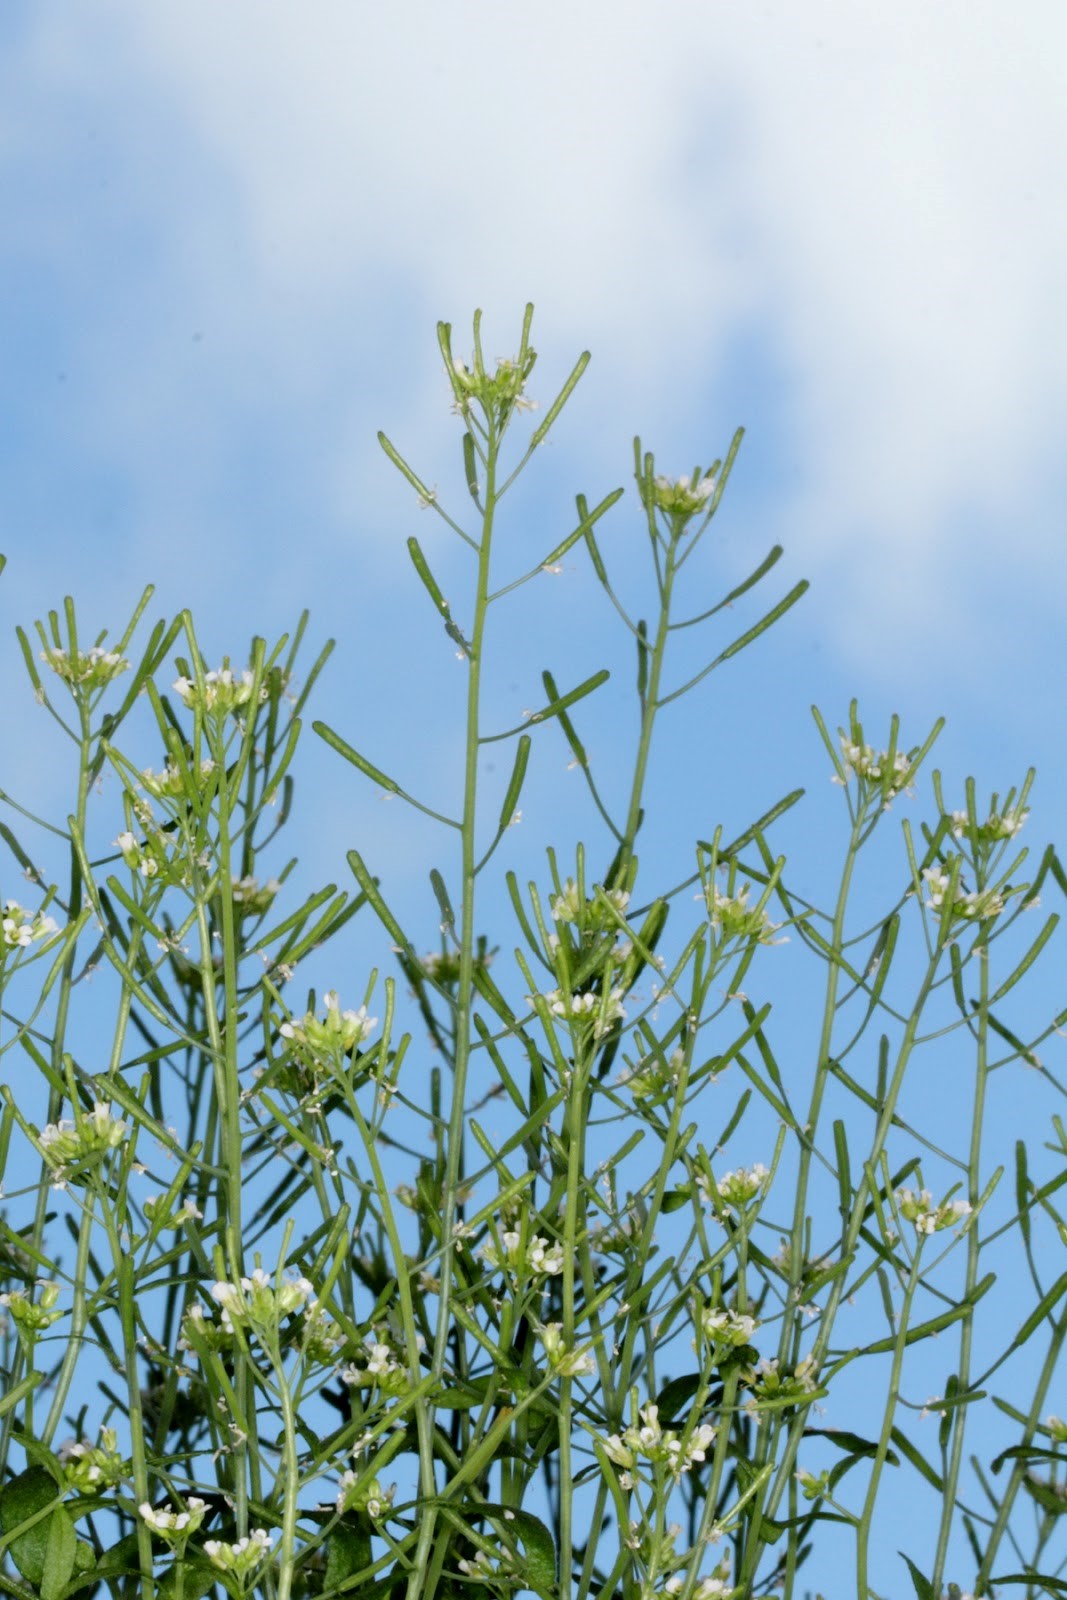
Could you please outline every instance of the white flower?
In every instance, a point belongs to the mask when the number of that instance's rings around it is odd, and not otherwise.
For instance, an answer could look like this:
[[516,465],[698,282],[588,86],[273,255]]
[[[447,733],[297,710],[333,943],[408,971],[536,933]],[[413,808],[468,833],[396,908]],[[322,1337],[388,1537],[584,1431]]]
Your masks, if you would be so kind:
[[280,1035],[293,1047],[315,1054],[326,1054],[332,1056],[339,1052],[346,1055],[365,1041],[377,1024],[378,1019],[368,1015],[365,1005],[356,1010],[341,1011],[336,991],[327,991],[324,996],[326,1015],[321,1021],[310,1011],[301,1019],[283,1022],[279,1028]]
[[[740,1209],[752,1201],[760,1192],[769,1177],[768,1169],[761,1163],[756,1163],[752,1169],[739,1168],[729,1172],[715,1184],[716,1194],[728,1204]],[[706,1196],[709,1191],[708,1181],[702,1173],[697,1176],[697,1185]]]
[[40,653],[40,659],[50,666],[54,672],[72,686],[79,685],[91,688],[101,687],[129,668],[129,662],[114,651],[106,651],[102,646],[93,646],[86,652],[77,649],[72,656],[65,648],[52,647]]
[[674,480],[659,474],[653,479],[652,496],[654,506],[668,514],[691,515],[703,509],[715,491],[718,480],[708,474],[693,483],[689,475],[683,475]]
[[934,1208],[930,1191],[924,1189],[917,1194],[909,1188],[901,1188],[896,1195],[897,1202],[903,1216],[913,1223],[919,1235],[928,1236],[954,1225],[972,1212],[971,1204],[965,1200],[945,1201]]
[[13,948],[26,948],[36,941],[43,940],[58,931],[58,925],[52,917],[40,913],[32,914],[13,900],[7,900],[0,924],[3,945]]
[[145,1501],[138,1508],[141,1516],[150,1529],[168,1539],[173,1533],[190,1533],[199,1528],[207,1508],[205,1500],[191,1496],[186,1502],[186,1510],[176,1512],[171,1509],[155,1509]]
[[876,751],[869,745],[855,742],[848,736],[841,734],[842,761],[846,769],[846,778],[850,772],[869,782],[883,784],[890,795],[903,791],[912,792],[908,786],[911,773],[911,762],[907,754],[901,749],[896,749],[891,765],[888,750]]
[[480,1253],[490,1265],[529,1277],[558,1275],[562,1273],[564,1265],[563,1246],[558,1242],[553,1242],[540,1235],[529,1236],[523,1251],[521,1231],[513,1229],[500,1232],[500,1250],[490,1238],[483,1246]]
[[751,1315],[739,1313],[730,1309],[722,1309],[708,1304],[700,1314],[700,1326],[706,1337],[716,1346],[737,1347],[748,1343],[759,1324]]
[[734,896],[721,893],[714,883],[709,883],[705,895],[711,925],[721,940],[754,939],[763,944],[783,943],[787,940],[774,940],[773,935],[782,926],[772,922],[766,911],[758,907],[750,909],[748,905],[750,885],[746,882]]
[[[1003,813],[992,811],[984,822],[974,821],[973,832],[979,843],[993,843],[1015,837],[1021,830],[1029,815],[1029,809],[1016,807]],[[972,834],[972,826],[968,811],[954,810],[951,814],[951,832],[958,838]]]
[[[997,915],[1004,909],[1005,901],[1002,895],[992,889],[981,891],[963,891],[958,878],[951,903],[950,916],[974,921],[988,919]],[[951,885],[951,874],[941,866],[923,869],[923,875],[930,897],[926,903],[928,910],[941,912]]]
[[239,1578],[243,1578],[269,1554],[273,1545],[273,1536],[263,1528],[252,1529],[249,1535],[232,1544],[216,1540],[206,1540],[203,1546],[204,1552],[212,1563],[221,1570],[235,1573]]
[[[203,690],[199,688],[196,681],[183,676],[174,681],[172,686],[188,708],[222,713],[237,709],[249,703],[252,698],[254,675],[251,670],[245,669],[238,679],[229,667],[225,657],[222,669],[208,671],[203,676]],[[270,696],[266,683],[260,685],[259,700],[264,701]]]
[[[610,1031],[615,1022],[625,1019],[626,1014],[623,1006],[624,990],[620,987],[613,987],[605,996],[590,991],[564,996],[559,989],[546,992],[543,997],[553,1015],[576,1022],[591,1018],[594,1023],[594,1037],[599,1037]],[[534,1005],[533,998],[528,996],[528,1003]]]

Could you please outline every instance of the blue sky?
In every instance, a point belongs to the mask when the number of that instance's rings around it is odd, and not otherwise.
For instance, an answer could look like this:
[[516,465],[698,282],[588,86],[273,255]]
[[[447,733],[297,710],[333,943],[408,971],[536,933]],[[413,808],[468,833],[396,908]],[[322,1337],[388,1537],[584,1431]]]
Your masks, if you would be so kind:
[[[516,502],[516,569],[567,527],[576,490],[597,497],[629,479],[635,431],[671,474],[722,453],[739,422],[748,436],[696,582],[703,605],[781,542],[787,553],[763,592],[772,600],[803,575],[813,587],[798,609],[663,731],[660,830],[647,843],[649,865],[676,878],[690,870],[689,839],[746,821],[797,783],[810,787],[813,809],[782,834],[811,887],[834,850],[827,768],[806,708],[815,700],[835,727],[855,694],[876,743],[895,710],[911,743],[947,715],[937,759],[957,793],[967,772],[1001,792],[1036,764],[1032,842],[1062,835],[1065,425],[1067,222],[1060,200],[1067,131],[1067,19],[1053,3],[858,4],[567,3],[364,6],[85,0],[77,9],[7,5],[0,20],[0,310],[5,358],[0,374],[0,645],[8,787],[28,805],[65,814],[64,751],[41,729],[12,632],[73,593],[86,629],[119,631],[146,582],[158,585],[150,616],[191,607],[208,657],[242,653],[253,631],[273,638],[311,608],[310,640],[339,642],[312,709],[374,760],[432,798],[456,783],[460,674],[408,567],[404,539],[414,531],[458,594],[463,564],[376,447],[383,427],[429,483],[458,489],[458,436],[433,337],[437,318],[452,320],[462,350],[474,306],[484,307],[489,351],[512,351],[526,300],[536,303],[534,394],[546,401],[583,347],[594,362]],[[434,923],[425,877],[438,845],[307,736],[296,826],[307,883],[343,875],[343,851],[356,843],[411,917]],[[628,687],[631,661],[596,585],[577,556],[523,599],[500,632],[500,713],[534,704],[542,665],[569,681],[608,663]],[[564,748],[549,730],[539,753],[516,860],[533,873],[546,840],[567,844],[589,821]],[[595,758],[621,773],[629,706],[614,684],[582,721]],[[603,544],[636,595],[642,525],[630,493]],[[381,956],[370,924],[352,936],[358,971]]]

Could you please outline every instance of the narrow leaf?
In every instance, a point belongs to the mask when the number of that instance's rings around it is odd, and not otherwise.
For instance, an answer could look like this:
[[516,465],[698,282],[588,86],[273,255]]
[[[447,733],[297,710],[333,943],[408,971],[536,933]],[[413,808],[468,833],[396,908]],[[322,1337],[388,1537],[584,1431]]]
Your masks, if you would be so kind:
[[332,748],[387,792],[398,795],[402,792],[397,782],[384,774],[324,723],[317,721],[312,724],[313,730]]

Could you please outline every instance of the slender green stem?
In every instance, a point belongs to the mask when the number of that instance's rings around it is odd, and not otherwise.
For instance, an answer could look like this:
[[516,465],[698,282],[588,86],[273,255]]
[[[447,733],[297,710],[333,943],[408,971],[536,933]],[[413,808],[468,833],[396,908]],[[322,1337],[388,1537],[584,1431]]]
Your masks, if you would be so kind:
[[670,627],[670,611],[675,573],[675,547],[671,542],[667,548],[665,564],[660,583],[660,607],[656,635],[650,651],[648,680],[642,702],[641,722],[628,810],[619,850],[620,880],[633,856],[635,842],[641,819],[642,803],[655,720],[659,707],[659,691]]
[[[153,1502],[146,1445],[140,1378],[138,1370],[138,1345],[136,1299],[138,1289],[133,1256],[123,1248],[118,1225],[107,1195],[100,1194],[101,1214],[111,1250],[118,1295],[118,1304],[122,1327],[122,1347],[131,1444],[131,1462],[136,1505]],[[144,1600],[151,1600],[155,1590],[153,1573],[154,1567],[151,1532],[143,1518],[136,1518],[136,1534],[141,1571],[140,1575]]]
[[[889,1450],[900,1388],[911,1309],[920,1277],[923,1237],[920,1233],[917,1240],[899,1317],[883,1421],[872,1466],[863,1508],[857,1523],[857,1600],[867,1600],[869,1592],[868,1579],[869,1542],[881,1476]],[[940,1587],[935,1587],[932,1592],[940,1596]]]
[[[979,1001],[976,1020],[976,1071],[968,1163],[968,1200],[973,1212],[978,1206],[981,1194],[980,1169],[988,1063],[989,962],[987,945],[981,945],[979,953]],[[931,1581],[934,1594],[940,1594],[956,1503],[963,1453],[965,1427],[970,1408],[964,1404],[953,1408],[951,1443],[947,1468],[944,1474],[944,1489],[937,1544]],[[959,1394],[966,1393],[971,1385],[971,1355],[973,1336],[974,1310],[973,1305],[961,1320],[958,1377]],[[967,1251],[964,1298],[970,1299],[978,1281],[981,1244],[976,1217],[967,1232]]]
[[[463,1160],[466,1088],[471,1048],[471,1014],[474,996],[475,902],[477,859],[477,796],[481,687],[490,577],[499,441],[496,425],[491,422],[487,438],[482,526],[469,654],[463,811],[461,829],[461,870],[462,884],[459,979],[457,996],[452,1098],[447,1134],[442,1220],[443,1237],[438,1314],[431,1365],[433,1379],[439,1383],[444,1374],[452,1323],[452,1288],[455,1241],[454,1233]],[[408,1600],[432,1600],[427,1581],[437,1519],[436,1507],[427,1507],[421,1514],[419,1539],[408,1584]]]
[[[1014,1503],[1030,1469],[1025,1457],[1013,1461],[1011,1475],[998,1509],[975,1582],[975,1596],[980,1597],[987,1593],[992,1569],[1000,1544],[1006,1532]],[[1067,1335],[1067,1310],[1055,1324],[1019,1443],[1023,1450],[1032,1443],[1038,1429],[1052,1383],[1058,1374],[1061,1355]]]
[[82,1343],[88,1320],[88,1292],[87,1285],[94,1204],[93,1196],[90,1192],[86,1197],[78,1229],[77,1252],[73,1276],[73,1299],[69,1329],[69,1340],[58,1375],[55,1380],[53,1399],[46,1422],[39,1436],[42,1443],[50,1445],[63,1416],[63,1412],[82,1350]]
[[281,1474],[283,1497],[282,1531],[277,1590],[277,1600],[289,1600],[295,1568],[295,1547],[298,1509],[297,1498],[300,1486],[299,1461],[296,1437],[296,1415],[289,1383],[280,1351],[275,1344],[270,1354],[277,1386],[277,1393],[282,1413],[282,1437]]

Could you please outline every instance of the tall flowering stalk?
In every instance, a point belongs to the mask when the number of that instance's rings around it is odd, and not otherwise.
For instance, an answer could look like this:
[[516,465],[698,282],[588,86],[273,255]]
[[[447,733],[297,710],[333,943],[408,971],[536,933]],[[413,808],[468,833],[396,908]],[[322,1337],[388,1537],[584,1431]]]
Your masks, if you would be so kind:
[[[72,746],[74,805],[65,823],[32,818],[65,852],[63,885],[4,824],[2,843],[30,886],[3,898],[0,1154],[9,1180],[0,1223],[0,1591],[49,1600],[86,1593],[447,1600],[468,1592],[558,1600],[746,1600],[849,1583],[864,1600],[905,1577],[921,1600],[1014,1584],[1055,1590],[1067,1428],[1052,1408],[1067,1320],[1059,1196],[1067,1133],[1054,1115],[1051,1171],[1034,1173],[1020,1143],[1008,1209],[989,1090],[995,1071],[1025,1066],[1061,1088],[1042,1054],[1067,1012],[1028,1025],[1004,1008],[1056,930],[1055,915],[1032,921],[1042,888],[1067,891],[1067,876],[1051,848],[1025,876],[1029,785],[979,805],[974,783],[947,800],[935,772],[930,820],[891,831],[920,794],[934,738],[868,737],[854,704],[835,737],[815,713],[846,816],[839,879],[828,910],[770,837],[802,796],[793,789],[732,839],[711,820],[677,883],[649,882],[650,771],[678,703],[768,630],[804,593],[799,583],[679,675],[678,634],[719,628],[778,563],[778,547],[714,606],[689,609],[690,580],[739,456],[740,432],[722,459],[670,478],[635,440],[636,515],[650,563],[646,617],[619,591],[600,541],[619,488],[518,560],[504,501],[554,426],[587,365],[584,355],[542,413],[529,392],[536,362],[528,307],[514,356],[487,362],[477,315],[469,356],[438,328],[472,519],[455,515],[383,434],[382,448],[470,565],[469,592],[453,607],[419,540],[407,542],[413,569],[465,680],[456,698],[464,761],[456,794],[429,803],[320,721],[314,731],[366,779],[437,822],[451,851],[429,877],[433,943],[402,925],[391,906],[387,866],[348,850],[355,894],[329,885],[300,899],[274,841],[288,819],[302,712],[331,646],[297,679],[303,633],[210,663],[188,613],[154,628],[138,657],[131,645],[150,593],[116,643],[82,641],[72,601],[21,644],[36,698]],[[581,729],[606,669],[576,684],[549,665],[534,709],[512,728],[491,721],[495,607],[582,548],[636,659],[637,729],[625,779],[596,773]],[[515,922],[494,941],[484,929],[492,872],[511,860],[534,738],[561,737],[589,792],[592,838],[500,875]],[[964,1131],[913,1128],[909,1087],[931,1053],[957,1041],[974,1056]],[[358,912],[375,917],[401,976],[356,980],[331,943]],[[986,1251],[1013,1229],[1033,1295],[999,1294]],[[761,997],[793,956],[820,975],[786,1016]],[[934,1500],[926,1526],[883,1510],[902,1473]],[[875,906],[864,866],[881,849],[898,888]],[[916,1391],[927,1346],[951,1368],[937,1397]],[[143,695],[157,743],[142,749],[131,712]],[[336,969],[322,991],[294,976],[314,959]],[[488,746],[509,751],[508,777],[490,789]],[[101,986],[115,1002],[110,1040],[99,1028]],[[1025,1554],[1022,1503],[1039,1514]],[[886,1526],[901,1550],[887,1579]]]

